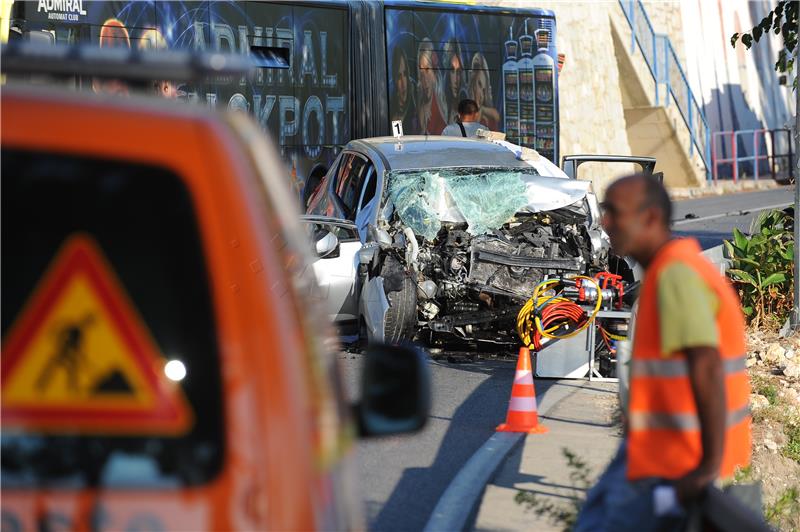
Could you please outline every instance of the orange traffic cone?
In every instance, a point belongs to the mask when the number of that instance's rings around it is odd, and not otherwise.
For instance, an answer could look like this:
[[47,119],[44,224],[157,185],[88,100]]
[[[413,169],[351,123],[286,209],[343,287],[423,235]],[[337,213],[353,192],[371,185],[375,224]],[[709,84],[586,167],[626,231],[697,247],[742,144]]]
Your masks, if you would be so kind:
[[531,370],[530,353],[528,347],[521,346],[507,415],[506,423],[499,425],[496,430],[502,432],[546,433],[548,429],[538,424],[538,418],[536,398],[534,384]]

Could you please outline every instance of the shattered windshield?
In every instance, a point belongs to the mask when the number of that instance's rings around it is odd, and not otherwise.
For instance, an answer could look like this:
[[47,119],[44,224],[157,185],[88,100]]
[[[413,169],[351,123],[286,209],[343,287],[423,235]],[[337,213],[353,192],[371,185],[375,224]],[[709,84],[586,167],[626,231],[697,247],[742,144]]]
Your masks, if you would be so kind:
[[387,194],[402,222],[428,241],[435,239],[443,221],[467,222],[467,231],[474,235],[484,234],[500,227],[529,203],[523,176],[537,176],[535,169],[503,168],[497,169],[448,168],[420,171],[391,172],[388,176]]

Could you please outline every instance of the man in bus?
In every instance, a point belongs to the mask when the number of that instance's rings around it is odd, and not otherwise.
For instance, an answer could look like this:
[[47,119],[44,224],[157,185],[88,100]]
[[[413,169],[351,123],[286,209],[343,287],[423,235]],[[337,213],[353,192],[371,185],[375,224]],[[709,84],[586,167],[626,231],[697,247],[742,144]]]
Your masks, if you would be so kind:
[[442,136],[469,137],[476,137],[478,129],[485,128],[479,121],[480,117],[480,109],[475,101],[471,99],[462,99],[458,105],[458,114],[455,122],[446,126],[442,131]]

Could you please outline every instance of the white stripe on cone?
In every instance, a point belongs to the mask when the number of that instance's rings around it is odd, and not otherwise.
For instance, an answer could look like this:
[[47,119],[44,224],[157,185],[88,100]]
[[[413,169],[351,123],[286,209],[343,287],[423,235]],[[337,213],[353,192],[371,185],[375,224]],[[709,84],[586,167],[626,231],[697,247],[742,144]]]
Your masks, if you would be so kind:
[[528,412],[536,410],[536,401],[535,397],[513,397],[510,399],[509,410],[512,411],[517,411]]
[[518,370],[515,375],[514,384],[533,384],[533,381],[531,371],[527,370]]

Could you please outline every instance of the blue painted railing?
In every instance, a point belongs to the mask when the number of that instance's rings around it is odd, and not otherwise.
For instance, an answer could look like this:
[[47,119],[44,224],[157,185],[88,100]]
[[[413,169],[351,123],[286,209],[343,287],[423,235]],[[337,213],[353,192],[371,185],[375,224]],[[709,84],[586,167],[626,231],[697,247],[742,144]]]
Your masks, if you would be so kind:
[[635,53],[637,44],[655,81],[655,95],[656,105],[670,105],[670,99],[675,102],[690,133],[689,154],[693,155],[696,148],[705,166],[707,179],[711,179],[710,164],[710,133],[703,109],[699,106],[675,51],[668,36],[656,33],[641,0],[618,0],[631,28],[631,53]]

